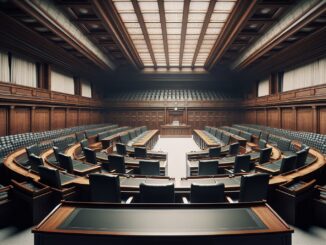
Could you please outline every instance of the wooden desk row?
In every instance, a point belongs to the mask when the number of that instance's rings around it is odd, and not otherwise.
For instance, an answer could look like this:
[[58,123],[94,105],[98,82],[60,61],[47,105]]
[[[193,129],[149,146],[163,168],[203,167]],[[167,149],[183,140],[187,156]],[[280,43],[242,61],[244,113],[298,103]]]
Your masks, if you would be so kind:
[[134,142],[132,146],[135,147],[146,147],[148,149],[152,149],[156,143],[158,139],[159,131],[160,130],[149,130],[143,138],[136,142]]
[[221,146],[218,143],[211,139],[205,134],[204,134],[202,130],[193,130],[193,133],[194,139],[197,144],[201,149],[205,149],[210,147],[214,147]]

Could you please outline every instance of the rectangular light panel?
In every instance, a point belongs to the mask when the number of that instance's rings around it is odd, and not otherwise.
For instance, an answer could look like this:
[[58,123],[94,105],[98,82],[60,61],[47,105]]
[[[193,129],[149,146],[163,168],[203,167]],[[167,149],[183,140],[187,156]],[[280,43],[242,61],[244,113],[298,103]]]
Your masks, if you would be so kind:
[[[184,0],[135,0],[138,4],[144,21],[151,47],[146,43],[144,34],[138,20],[138,18],[131,0],[112,0],[117,11],[126,28],[131,39],[145,67],[153,67],[155,62],[158,69],[161,67],[166,68],[179,67],[180,63],[182,67],[203,67],[228,18],[238,0],[214,0],[214,9],[211,9],[212,13],[207,28],[203,30],[204,22],[209,16],[206,17],[211,0],[190,0],[187,22],[187,27],[185,30],[184,45],[181,44],[182,37],[181,36],[183,26],[184,4]],[[168,63],[165,51],[162,23],[158,1],[162,1],[164,6],[165,23],[167,32],[166,41],[167,39]],[[149,50],[153,51],[154,60],[153,60]],[[194,58],[196,49],[200,51]],[[199,41],[200,34],[203,39],[201,43]],[[180,54],[183,54],[180,62]]]

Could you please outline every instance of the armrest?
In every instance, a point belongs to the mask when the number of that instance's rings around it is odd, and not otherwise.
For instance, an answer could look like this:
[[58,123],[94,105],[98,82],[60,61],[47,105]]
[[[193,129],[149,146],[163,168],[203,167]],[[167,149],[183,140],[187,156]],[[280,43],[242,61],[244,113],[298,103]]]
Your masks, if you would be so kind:
[[231,197],[227,196],[226,195],[226,200],[230,203],[235,203],[232,199]]
[[233,169],[224,169],[227,173],[232,174],[234,173]]
[[126,174],[128,174],[133,173],[133,169],[126,169]]
[[184,204],[189,204],[189,202],[187,198],[186,197],[182,197],[182,200]]
[[131,196],[126,200],[126,204],[129,204],[133,202],[134,197],[132,196]]

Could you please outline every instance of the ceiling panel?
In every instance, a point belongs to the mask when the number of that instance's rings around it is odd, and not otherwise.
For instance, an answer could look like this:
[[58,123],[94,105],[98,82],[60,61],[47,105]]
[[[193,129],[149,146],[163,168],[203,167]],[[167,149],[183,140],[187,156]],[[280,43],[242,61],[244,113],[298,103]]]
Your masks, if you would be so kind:
[[[188,1],[180,0],[161,0],[164,2],[159,7],[158,0],[112,0],[116,9],[122,20],[143,62],[145,67],[152,66],[156,63],[157,67],[178,66],[184,67],[185,66],[203,66],[231,12],[233,9],[237,0],[192,0]],[[137,12],[134,7],[135,2],[139,7],[146,30],[138,23]],[[165,12],[160,14],[161,10]],[[162,14],[164,18],[162,23]],[[182,32],[184,36],[181,38]]]

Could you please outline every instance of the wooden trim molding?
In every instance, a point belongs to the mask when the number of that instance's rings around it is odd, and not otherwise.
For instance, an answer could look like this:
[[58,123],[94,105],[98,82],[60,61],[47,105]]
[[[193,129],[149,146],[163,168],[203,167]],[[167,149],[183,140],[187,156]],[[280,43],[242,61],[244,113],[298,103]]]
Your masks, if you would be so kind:
[[207,60],[205,65],[206,69],[211,70],[222,56],[241,30],[247,21],[253,13],[259,2],[258,0],[247,1],[245,0],[240,0],[234,8],[222,30]]
[[101,68],[105,70],[110,69],[114,69],[115,65],[111,62],[105,54],[102,55],[107,59],[104,61],[99,57],[83,43],[56,20],[47,14],[38,4],[33,1],[27,1],[13,0],[16,6],[17,6],[32,16],[54,33],[59,36],[63,39],[73,47],[94,63]]

